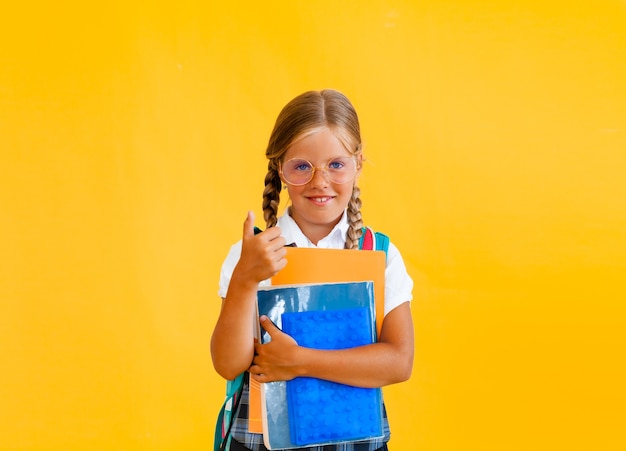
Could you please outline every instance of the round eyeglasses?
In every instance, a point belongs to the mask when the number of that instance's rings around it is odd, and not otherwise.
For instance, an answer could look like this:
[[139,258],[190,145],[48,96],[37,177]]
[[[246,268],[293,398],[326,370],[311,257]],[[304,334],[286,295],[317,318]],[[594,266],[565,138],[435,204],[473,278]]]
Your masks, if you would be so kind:
[[327,162],[324,166],[320,167],[314,166],[309,160],[296,158],[289,160],[281,164],[280,171],[285,182],[290,185],[299,186],[309,183],[313,178],[317,170],[322,171],[332,183],[343,184],[353,180],[357,170],[356,163],[353,157],[336,157]]

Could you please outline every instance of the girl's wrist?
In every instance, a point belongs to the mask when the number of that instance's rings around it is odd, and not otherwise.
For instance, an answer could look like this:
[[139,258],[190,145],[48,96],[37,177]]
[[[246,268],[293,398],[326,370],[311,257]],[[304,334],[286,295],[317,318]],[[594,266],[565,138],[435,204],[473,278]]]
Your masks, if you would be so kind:
[[247,291],[253,291],[256,293],[258,286],[260,282],[250,275],[243,271],[238,271],[236,268],[232,276],[230,283],[235,285]]

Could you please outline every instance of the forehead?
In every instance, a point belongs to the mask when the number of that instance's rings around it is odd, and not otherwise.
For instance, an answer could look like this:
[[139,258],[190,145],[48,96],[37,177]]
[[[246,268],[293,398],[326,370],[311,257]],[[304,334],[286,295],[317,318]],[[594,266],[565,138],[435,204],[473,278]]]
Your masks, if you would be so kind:
[[308,160],[314,163],[325,162],[333,158],[343,156],[351,156],[351,155],[332,131],[327,128],[323,128],[294,141],[287,150],[284,156],[284,161],[295,158],[300,158]]

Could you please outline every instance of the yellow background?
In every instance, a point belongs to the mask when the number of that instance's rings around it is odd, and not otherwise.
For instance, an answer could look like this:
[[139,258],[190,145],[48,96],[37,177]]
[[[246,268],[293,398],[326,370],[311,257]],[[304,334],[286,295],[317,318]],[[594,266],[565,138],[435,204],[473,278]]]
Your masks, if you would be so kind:
[[248,208],[259,215],[265,169],[264,150],[275,116],[287,101],[304,90],[332,87],[347,93],[359,111],[368,162],[361,180],[366,223],[390,235],[401,250],[414,281],[415,365],[411,381],[385,389],[393,433],[393,450],[622,450],[626,448],[625,331],[626,201],[626,4],[622,0],[572,1],[449,0],[344,2],[332,0],[317,2],[83,2],[62,0],[57,2],[11,2],[0,14],[0,450],[210,450],[215,417],[223,397],[224,383],[211,368],[208,340],[218,312],[217,284],[220,264],[231,243],[237,240]]

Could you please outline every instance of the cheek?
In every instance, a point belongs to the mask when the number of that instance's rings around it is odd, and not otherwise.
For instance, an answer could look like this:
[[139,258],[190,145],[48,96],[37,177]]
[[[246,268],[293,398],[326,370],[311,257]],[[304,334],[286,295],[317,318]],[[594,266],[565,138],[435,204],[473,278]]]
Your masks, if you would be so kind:
[[286,188],[282,191],[286,194],[292,199],[298,197],[302,193],[303,189],[303,187],[296,186],[285,184]]
[[342,186],[340,190],[336,191],[339,193],[339,197],[347,204],[351,198],[353,190],[352,186],[348,186]]

